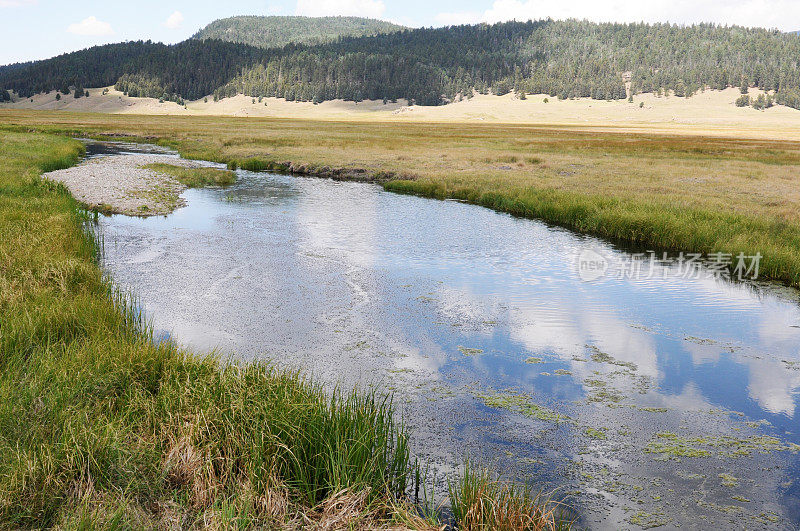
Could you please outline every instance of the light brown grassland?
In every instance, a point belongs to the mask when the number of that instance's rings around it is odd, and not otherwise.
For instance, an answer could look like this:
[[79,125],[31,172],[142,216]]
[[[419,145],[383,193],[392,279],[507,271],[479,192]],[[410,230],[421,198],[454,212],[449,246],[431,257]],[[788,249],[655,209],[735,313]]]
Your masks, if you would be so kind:
[[553,127],[514,124],[378,123],[247,118],[110,115],[7,110],[0,114],[0,124],[23,129],[79,135],[118,137],[126,135],[174,147],[186,156],[257,169],[292,167],[303,173],[330,173],[330,169],[363,170],[362,177],[380,179],[389,190],[441,198],[457,198],[527,217],[533,217],[623,242],[667,250],[763,254],[762,274],[795,285],[800,284],[800,190],[797,185],[800,166],[800,142],[671,134],[648,134],[579,127]]

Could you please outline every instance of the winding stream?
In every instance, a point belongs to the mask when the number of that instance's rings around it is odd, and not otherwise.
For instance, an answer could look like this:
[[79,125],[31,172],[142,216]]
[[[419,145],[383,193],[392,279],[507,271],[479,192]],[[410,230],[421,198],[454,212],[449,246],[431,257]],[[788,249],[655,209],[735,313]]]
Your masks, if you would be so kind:
[[[798,390],[800,386],[800,306],[797,292],[765,283],[725,281],[702,269],[699,278],[680,276],[674,266],[657,265],[653,274],[632,278],[609,275],[590,283],[580,278],[576,258],[589,248],[618,268],[630,263],[632,255],[608,243],[535,221],[519,219],[472,205],[391,194],[374,185],[241,171],[232,187],[187,190],[187,206],[166,217],[141,219],[122,216],[100,217],[105,267],[120,287],[134,291],[159,335],[202,351],[220,350],[246,360],[269,359],[282,366],[300,368],[322,382],[394,391],[398,409],[411,430],[413,452],[441,478],[468,457],[496,468],[506,477],[548,490],[558,488],[589,528],[612,529],[658,526],[690,528],[796,528],[800,522]],[[153,148],[92,144],[88,153],[95,156]]]

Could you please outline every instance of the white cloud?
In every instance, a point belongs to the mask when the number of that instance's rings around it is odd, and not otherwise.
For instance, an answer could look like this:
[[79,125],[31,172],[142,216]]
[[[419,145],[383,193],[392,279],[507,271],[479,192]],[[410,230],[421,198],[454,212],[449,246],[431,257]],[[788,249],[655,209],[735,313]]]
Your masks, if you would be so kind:
[[91,16],[79,22],[69,25],[67,29],[68,32],[78,35],[89,36],[103,36],[112,35],[114,32],[110,24],[99,20],[95,16]]
[[359,16],[371,18],[380,18],[383,14],[386,8],[383,0],[298,0],[295,12],[298,15],[309,16],[332,16],[336,15],[355,16]]
[[793,30],[800,30],[800,3],[795,0],[681,0],[646,2],[639,0],[565,0],[559,3],[545,2],[541,0],[494,0],[491,7],[478,16],[473,12],[451,13],[440,13],[436,19],[441,23],[458,23],[464,21],[476,22],[481,21],[492,23],[511,20],[534,20],[547,18],[560,19],[572,18],[596,21],[635,22],[662,22],[685,23],[711,22]]
[[437,24],[448,26],[454,25],[475,24],[483,21],[484,19],[483,13],[471,11],[465,12],[446,12],[438,13],[435,17]]
[[19,7],[29,5],[34,5],[38,3],[37,0],[0,0],[0,8],[11,7]]
[[184,17],[181,12],[176,10],[167,18],[164,24],[167,28],[174,29],[180,27],[184,20]]

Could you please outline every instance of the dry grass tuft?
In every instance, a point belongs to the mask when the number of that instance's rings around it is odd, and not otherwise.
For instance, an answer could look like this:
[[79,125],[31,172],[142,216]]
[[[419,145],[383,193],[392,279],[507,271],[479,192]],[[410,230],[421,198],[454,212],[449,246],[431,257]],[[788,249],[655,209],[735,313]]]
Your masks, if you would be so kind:
[[541,493],[533,493],[529,488],[501,483],[484,470],[476,470],[468,463],[459,479],[449,485],[450,502],[458,529],[466,531],[500,530],[507,531],[554,531],[568,528],[571,524],[565,521],[562,514],[565,508]]

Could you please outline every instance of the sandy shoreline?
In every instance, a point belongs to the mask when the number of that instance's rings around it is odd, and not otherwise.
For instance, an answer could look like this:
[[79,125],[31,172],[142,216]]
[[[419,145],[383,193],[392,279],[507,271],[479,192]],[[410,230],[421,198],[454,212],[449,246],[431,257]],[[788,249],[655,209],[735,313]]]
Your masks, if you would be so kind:
[[122,154],[93,158],[73,167],[44,174],[44,178],[64,184],[76,199],[91,209],[106,213],[123,214],[142,217],[168,214],[185,204],[180,195],[187,187],[171,177],[142,167],[147,164],[164,163],[191,168],[201,167],[200,164],[175,157],[166,157],[162,155]]

